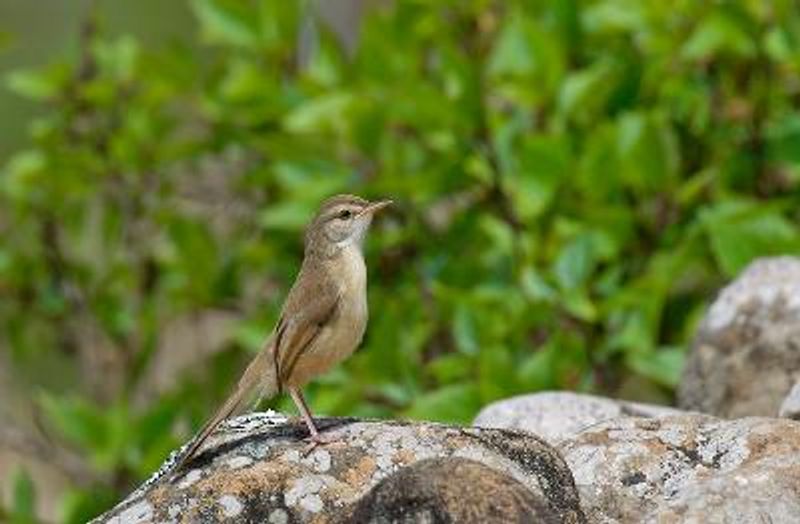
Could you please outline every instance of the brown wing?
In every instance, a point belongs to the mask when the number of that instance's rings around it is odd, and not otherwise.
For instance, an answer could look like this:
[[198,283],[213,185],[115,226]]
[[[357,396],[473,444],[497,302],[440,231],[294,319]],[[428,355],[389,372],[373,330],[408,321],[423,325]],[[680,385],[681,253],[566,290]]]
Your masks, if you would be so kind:
[[274,362],[279,390],[291,375],[299,358],[312,344],[321,330],[335,313],[339,303],[340,295],[339,288],[320,262],[306,260],[294,285],[290,292],[275,331]]

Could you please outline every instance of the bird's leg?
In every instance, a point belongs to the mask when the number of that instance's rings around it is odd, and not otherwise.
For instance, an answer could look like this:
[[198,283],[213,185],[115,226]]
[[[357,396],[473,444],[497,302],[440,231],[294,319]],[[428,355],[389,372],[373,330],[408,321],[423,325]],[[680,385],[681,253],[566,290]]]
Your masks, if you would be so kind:
[[322,437],[317,429],[312,416],[300,389],[296,388],[289,388],[289,392],[308,429],[310,434],[309,438],[310,442],[305,451],[306,455],[312,451],[318,446],[327,443],[325,439]]
[[319,433],[314,423],[313,418],[303,396],[301,390],[294,388],[289,388],[289,392],[309,431],[312,439],[318,438]]

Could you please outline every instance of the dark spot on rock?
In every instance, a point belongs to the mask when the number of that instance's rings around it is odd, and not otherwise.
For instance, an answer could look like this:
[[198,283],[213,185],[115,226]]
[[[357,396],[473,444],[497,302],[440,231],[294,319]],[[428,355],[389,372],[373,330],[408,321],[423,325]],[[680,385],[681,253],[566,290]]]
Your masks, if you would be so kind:
[[721,460],[724,456],[726,452],[722,450],[718,450],[714,455],[710,464],[710,467],[712,467],[715,469],[719,469],[721,466]]
[[647,479],[644,473],[640,472],[635,472],[635,473],[625,476],[621,481],[623,485],[627,487],[642,483],[646,481]]
[[685,457],[688,462],[693,466],[697,465],[701,465],[708,466],[702,460],[697,450],[689,447],[676,445],[669,445],[668,448],[669,449],[676,452]]
[[571,471],[562,457],[542,439],[526,433],[495,430],[487,428],[477,432],[462,430],[464,434],[478,441],[486,447],[506,456],[523,470],[536,478],[552,509],[567,522],[586,522],[586,518],[581,508]]
[[300,522],[289,508],[283,505],[284,496],[283,493],[263,493],[255,493],[245,498],[242,512],[236,516],[236,522],[248,523],[263,523],[270,522],[270,518],[278,511],[282,511],[286,519],[286,524],[295,524]]
[[337,517],[336,522],[349,523],[387,524],[396,522],[411,523],[421,522],[438,524],[453,523],[475,524],[512,523],[560,523],[564,521],[558,513],[553,512],[546,500],[540,498],[515,479],[478,462],[467,459],[450,457],[424,460],[403,468],[380,482],[351,508]]

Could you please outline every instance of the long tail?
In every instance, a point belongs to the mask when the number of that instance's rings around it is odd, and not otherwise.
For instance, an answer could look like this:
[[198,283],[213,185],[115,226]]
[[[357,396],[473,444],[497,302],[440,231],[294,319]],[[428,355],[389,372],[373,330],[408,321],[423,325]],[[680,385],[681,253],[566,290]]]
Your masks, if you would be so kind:
[[205,425],[201,429],[193,439],[189,446],[176,463],[172,471],[179,471],[197,452],[202,445],[221,423],[228,418],[243,411],[256,396],[258,399],[271,397],[278,392],[277,381],[271,355],[272,345],[268,343],[267,347],[263,348],[250,363],[244,372],[233,392]]

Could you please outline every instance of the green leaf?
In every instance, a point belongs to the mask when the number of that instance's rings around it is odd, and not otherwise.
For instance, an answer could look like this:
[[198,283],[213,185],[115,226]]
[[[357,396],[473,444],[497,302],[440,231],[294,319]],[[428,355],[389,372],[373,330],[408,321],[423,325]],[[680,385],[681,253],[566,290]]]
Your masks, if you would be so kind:
[[140,53],[139,45],[136,39],[131,36],[124,36],[112,42],[101,42],[96,45],[96,54],[98,61],[102,65],[103,69],[109,71],[117,80],[125,82],[132,80]]
[[579,235],[564,246],[556,260],[554,270],[557,282],[564,289],[575,289],[585,284],[596,263],[596,254],[592,234],[584,233]]
[[719,54],[729,54],[737,57],[750,58],[756,53],[756,44],[740,18],[722,9],[718,9],[710,15],[701,20],[699,24],[682,48],[682,53],[685,58],[692,59],[706,59]]
[[558,107],[561,113],[580,122],[586,122],[602,113],[616,84],[616,69],[610,60],[602,60],[585,69],[574,72],[568,75],[563,83],[559,94]]
[[[137,444],[146,450],[151,447],[156,446],[165,436],[169,435],[171,427],[177,418],[178,410],[174,402],[170,400],[161,400],[158,402],[154,403],[153,407],[138,420],[135,425],[135,432]],[[127,439],[130,444],[131,436],[127,434]]]
[[627,360],[628,366],[638,373],[664,386],[673,388],[677,386],[680,381],[682,370],[684,365],[685,355],[683,348],[677,347],[662,347],[655,351],[647,351],[643,352],[639,351],[631,353]]
[[333,92],[305,102],[288,114],[284,120],[284,126],[287,131],[294,133],[305,133],[331,131],[344,132],[347,128],[350,110],[353,106],[355,99],[350,93],[337,93]]
[[13,71],[5,76],[5,84],[8,89],[17,94],[25,98],[42,101],[53,98],[58,94],[60,87],[59,75],[55,74],[51,68],[47,70],[25,70]]
[[460,354],[454,353],[441,356],[428,363],[426,369],[440,383],[444,384],[453,383],[465,379],[470,380],[472,371],[474,366],[473,358]]
[[647,9],[646,4],[636,1],[607,0],[584,7],[582,19],[586,30],[590,32],[633,32],[647,25]]
[[515,16],[511,16],[496,42],[489,61],[489,73],[496,75],[524,75],[532,73],[536,67],[536,53],[531,35],[532,30],[530,25],[521,14],[517,13]]
[[554,370],[555,352],[557,352],[557,348],[555,344],[550,344],[539,348],[520,365],[517,370],[517,376],[521,387],[526,391],[532,392],[551,389],[557,386]]
[[[554,88],[564,71],[564,51],[560,45],[556,36],[547,32],[522,12],[516,12],[509,16],[491,52],[488,63],[488,72],[491,77],[502,78],[522,78],[535,77],[544,85],[540,86],[545,93]],[[508,87],[513,90],[516,85],[512,84]]]
[[13,524],[32,524],[36,523],[35,506],[36,501],[35,488],[32,480],[25,470],[17,470],[14,475],[12,481],[12,500]]
[[573,389],[578,386],[588,367],[588,357],[583,341],[572,333],[560,332],[553,335],[544,345],[540,347],[518,367],[517,375],[520,387],[526,390],[565,389]]
[[264,335],[265,327],[262,322],[253,320],[239,322],[232,336],[236,344],[246,349],[254,355],[263,347],[264,341]]
[[514,364],[511,357],[511,352],[505,347],[498,345],[481,347],[479,362],[479,380],[478,385],[482,404],[500,399],[514,393],[517,389],[514,373]]
[[480,398],[476,386],[472,384],[458,384],[445,386],[435,390],[421,394],[415,400],[410,409],[406,412],[406,416],[417,419],[433,420],[442,422],[467,423],[477,412],[481,406]]
[[316,207],[321,200],[340,191],[345,184],[346,174],[341,172],[332,172],[330,168],[323,166],[317,166],[286,162],[274,165],[275,174],[290,196],[277,202],[268,204],[259,216],[259,222],[264,228],[272,230],[281,230],[295,232],[302,231],[314,213]]
[[529,266],[523,269],[521,276],[521,289],[529,299],[550,302],[554,301],[557,295],[552,286],[545,280],[537,269]]
[[67,439],[88,449],[101,448],[108,444],[109,437],[108,428],[103,416],[96,408],[90,405],[84,400],[72,397],[63,398],[48,394],[43,394],[40,398],[40,403],[46,415]]
[[258,34],[256,22],[253,16],[244,9],[245,4],[230,0],[192,0],[190,5],[200,22],[207,39],[214,43],[228,44],[245,47],[253,47],[258,41]]
[[619,119],[617,131],[617,146],[620,159],[622,163],[624,180],[631,186],[637,189],[648,191],[665,190],[672,187],[676,183],[680,160],[680,155],[676,136],[669,123],[657,115],[638,112],[628,112]]
[[24,201],[31,199],[36,193],[41,181],[46,174],[48,159],[40,150],[30,149],[18,152],[9,160],[0,178],[0,192],[4,193],[15,200]]
[[286,202],[281,204],[273,205],[266,209],[261,213],[259,222],[264,228],[271,229],[291,231],[301,231],[307,222],[311,213],[311,208],[307,205],[301,202],[297,203]]
[[67,491],[60,502],[60,512],[62,516],[61,522],[65,524],[83,524],[91,520],[112,506],[119,500],[119,496],[109,485],[94,485],[84,490],[72,489]]
[[793,40],[796,41],[787,31],[779,27],[775,27],[768,30],[763,39],[763,46],[768,56],[773,60],[780,63],[790,63],[794,55],[797,44],[793,45]]
[[785,254],[797,254],[800,250],[800,234],[797,225],[788,220],[774,208],[755,204],[744,201],[732,201],[718,204],[701,212],[700,219],[709,238],[714,256],[726,276],[733,277],[755,258]]
[[769,128],[767,134],[767,142],[768,154],[771,160],[796,166],[800,166],[800,117],[795,113],[790,113],[778,119]]
[[475,324],[471,310],[466,304],[461,304],[456,309],[453,321],[453,335],[457,346],[460,351],[467,355],[477,355],[479,350],[479,344]]
[[594,322],[597,317],[597,309],[585,290],[570,290],[563,294],[562,299],[562,304],[564,309],[577,318],[589,322]]
[[[225,99],[232,104],[254,104],[261,99],[265,99],[271,94],[278,90],[273,84],[274,80],[268,76],[268,72],[251,61],[245,60],[231,60],[225,74],[220,83],[220,92]],[[283,109],[277,100],[269,99],[269,103],[276,111]]]
[[543,213],[551,202],[559,185],[569,176],[570,158],[570,150],[566,140],[558,136],[535,135],[525,139],[515,159],[513,172],[505,173],[503,183],[519,217],[526,221],[533,219]]

